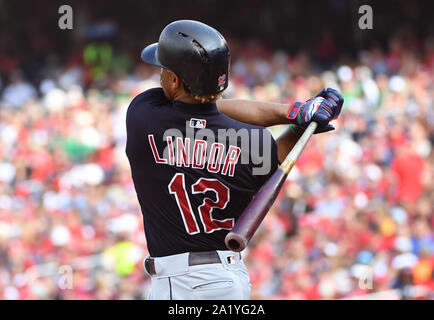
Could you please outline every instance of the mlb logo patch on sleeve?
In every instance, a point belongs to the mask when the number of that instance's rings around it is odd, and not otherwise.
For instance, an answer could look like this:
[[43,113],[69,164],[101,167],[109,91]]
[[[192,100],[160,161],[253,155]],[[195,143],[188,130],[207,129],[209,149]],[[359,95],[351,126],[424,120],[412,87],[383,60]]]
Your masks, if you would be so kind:
[[206,127],[206,120],[202,119],[191,118],[190,121],[190,127],[200,129],[202,129]]

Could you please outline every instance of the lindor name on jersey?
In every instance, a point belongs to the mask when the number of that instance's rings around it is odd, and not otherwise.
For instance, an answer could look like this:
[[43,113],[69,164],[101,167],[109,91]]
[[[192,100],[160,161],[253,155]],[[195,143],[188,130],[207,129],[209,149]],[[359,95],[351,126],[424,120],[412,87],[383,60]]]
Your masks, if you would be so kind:
[[210,172],[225,175],[234,176],[235,167],[238,162],[241,153],[241,149],[236,146],[230,145],[227,151],[223,143],[213,142],[209,147],[207,141],[199,139],[194,139],[186,137],[177,137],[167,136],[165,141],[167,145],[163,152],[158,150],[155,142],[155,138],[153,134],[148,134],[148,140],[155,162],[161,164],[165,164],[180,167],[190,167],[194,169],[206,169]]

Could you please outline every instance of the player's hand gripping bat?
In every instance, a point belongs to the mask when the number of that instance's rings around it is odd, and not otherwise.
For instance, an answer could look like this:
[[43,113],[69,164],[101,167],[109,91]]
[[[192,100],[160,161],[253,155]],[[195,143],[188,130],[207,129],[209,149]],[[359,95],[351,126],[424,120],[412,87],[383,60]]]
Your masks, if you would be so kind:
[[244,249],[264,218],[277,197],[289,173],[310,139],[317,127],[317,122],[311,122],[283,162],[272,176],[255,195],[247,207],[243,212],[233,228],[225,237],[225,243],[228,249],[234,251],[238,252]]

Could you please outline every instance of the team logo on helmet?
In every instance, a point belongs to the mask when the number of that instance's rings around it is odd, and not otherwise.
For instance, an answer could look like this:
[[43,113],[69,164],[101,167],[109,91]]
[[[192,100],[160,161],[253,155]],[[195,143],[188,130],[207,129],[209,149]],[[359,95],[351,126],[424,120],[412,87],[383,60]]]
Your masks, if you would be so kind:
[[225,85],[226,81],[226,74],[224,74],[218,77],[218,90],[220,91],[224,90]]

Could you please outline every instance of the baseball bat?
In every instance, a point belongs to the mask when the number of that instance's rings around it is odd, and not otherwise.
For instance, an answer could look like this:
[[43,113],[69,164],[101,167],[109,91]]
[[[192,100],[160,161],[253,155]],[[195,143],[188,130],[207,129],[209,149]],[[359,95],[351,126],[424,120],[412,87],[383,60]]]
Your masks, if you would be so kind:
[[238,252],[244,249],[259,226],[277,197],[289,173],[310,139],[317,127],[317,122],[311,122],[285,159],[276,171],[267,182],[263,185],[243,212],[230,232],[226,235],[225,240],[226,247],[230,250]]

